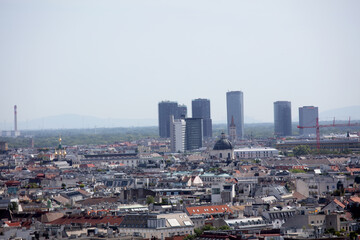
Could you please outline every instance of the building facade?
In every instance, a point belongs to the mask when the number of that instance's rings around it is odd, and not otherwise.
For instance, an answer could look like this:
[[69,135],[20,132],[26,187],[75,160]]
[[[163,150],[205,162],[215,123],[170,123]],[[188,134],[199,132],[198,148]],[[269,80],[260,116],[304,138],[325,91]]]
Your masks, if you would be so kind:
[[235,158],[240,159],[246,159],[265,158],[271,158],[276,157],[279,155],[279,151],[277,149],[273,148],[269,148],[265,147],[266,148],[245,148],[235,149],[234,152]]
[[170,128],[171,150],[173,152],[184,152],[185,150],[185,138],[186,124],[184,119],[177,119],[175,120],[173,115],[171,115],[170,119],[171,117],[170,123],[171,121]]
[[[311,127],[316,126],[316,122],[318,118],[318,107],[310,106],[304,106],[299,108],[299,126],[306,127]],[[315,127],[313,128],[300,128],[299,131],[300,135],[308,136],[309,135],[316,135],[316,129]]]
[[167,101],[163,101],[158,104],[158,109],[159,129],[159,136],[165,138],[169,138],[170,136],[170,116],[173,115],[175,120],[176,119],[185,118],[187,115],[187,109],[185,105],[180,105],[176,102]]
[[274,135],[279,137],[284,136],[291,136],[292,134],[292,129],[291,108],[291,102],[287,101],[276,101],[278,102],[274,102]]
[[203,136],[206,137],[212,137],[212,123],[210,109],[210,100],[208,99],[199,99],[192,100],[192,117],[195,118],[202,118],[203,120]]
[[234,122],[236,126],[236,134],[238,138],[243,139],[244,137],[244,109],[243,96],[243,92],[239,91],[230,91],[229,93],[228,91],[226,95],[227,99],[227,121],[228,133],[230,136],[230,126],[232,118],[234,118]]
[[186,135],[185,139],[186,143],[186,150],[193,150],[198,149],[202,147],[203,135],[203,120],[200,118],[187,118],[185,119],[186,125]]

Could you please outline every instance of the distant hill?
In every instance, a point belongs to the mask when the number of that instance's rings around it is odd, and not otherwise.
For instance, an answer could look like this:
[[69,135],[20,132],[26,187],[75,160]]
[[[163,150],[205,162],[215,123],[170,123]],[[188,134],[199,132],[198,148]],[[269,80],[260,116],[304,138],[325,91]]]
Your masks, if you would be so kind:
[[319,117],[321,121],[328,121],[334,118],[334,116],[336,120],[347,120],[350,116],[352,120],[360,120],[360,106],[351,106],[349,107],[340,108],[324,111],[319,113]]
[[89,116],[84,116],[72,114],[65,114],[67,115],[62,115],[46,117],[32,120],[24,122],[19,122],[19,128],[23,130],[28,129],[65,129],[98,128],[105,128],[128,127],[156,126],[158,124],[157,119],[111,119],[101,118]]
[[[31,129],[35,130],[44,129],[82,129],[105,128],[128,127],[133,127],[158,126],[158,119],[124,119],[102,118],[90,116],[85,116],[73,114],[66,114],[64,115],[52,116],[25,121],[21,121],[17,124],[20,130],[27,130]],[[340,108],[319,112],[320,121],[331,121],[334,117],[338,120],[348,120],[350,115],[351,120],[360,120],[360,106],[352,106],[348,107]],[[9,122],[5,122],[0,125],[0,130],[13,130],[13,123]],[[246,115],[245,118],[245,124],[249,124],[264,123]],[[213,124],[226,124],[226,119],[224,120],[214,120]],[[298,121],[298,116],[294,116],[293,121],[294,122]]]
[[[52,116],[41,118],[35,119],[27,121],[22,121],[18,123],[19,129],[24,130],[55,129],[79,129],[106,128],[129,127],[139,127],[154,126],[158,126],[158,119],[123,119],[101,118],[90,116],[85,116],[73,114],[66,114],[62,115]],[[245,122],[248,123],[260,123],[254,119],[245,116]],[[221,124],[227,122],[226,121],[215,121],[214,124]],[[8,123],[5,129],[12,129],[12,125]]]

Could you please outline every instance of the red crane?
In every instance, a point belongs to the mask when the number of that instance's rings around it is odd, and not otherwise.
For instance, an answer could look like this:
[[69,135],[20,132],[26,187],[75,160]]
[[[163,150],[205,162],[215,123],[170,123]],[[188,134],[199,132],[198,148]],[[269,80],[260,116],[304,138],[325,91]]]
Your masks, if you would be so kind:
[[300,129],[309,128],[316,128],[316,137],[317,149],[320,149],[320,128],[325,127],[337,127],[354,126],[360,126],[360,124],[358,123],[351,123],[350,120],[350,116],[349,119],[348,123],[340,124],[335,124],[335,117],[332,124],[324,125],[319,125],[319,120],[320,119],[316,118],[316,125],[314,126],[298,126],[296,127]]

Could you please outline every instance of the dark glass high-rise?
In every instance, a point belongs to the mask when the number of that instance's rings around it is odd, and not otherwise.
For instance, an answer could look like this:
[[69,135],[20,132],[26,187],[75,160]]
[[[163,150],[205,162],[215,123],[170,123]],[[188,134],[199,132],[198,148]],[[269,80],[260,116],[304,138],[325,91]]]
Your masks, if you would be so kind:
[[274,103],[274,135],[279,137],[286,136],[291,136],[292,134],[292,128],[291,107],[291,102],[289,101],[277,101],[275,102]]
[[208,99],[199,99],[192,100],[192,117],[195,118],[202,118],[203,120],[203,136],[206,137],[212,137],[212,124],[210,108],[210,100]]
[[234,123],[236,127],[236,134],[237,138],[243,139],[244,137],[244,107],[243,96],[243,92],[239,91],[230,91],[226,93],[227,111],[227,123],[228,133],[230,136],[230,126],[232,118],[234,118]]
[[173,115],[175,119],[177,119],[186,118],[187,114],[187,107],[184,105],[180,105],[179,106],[177,102],[167,101],[163,101],[158,104],[158,110],[159,130],[159,136],[165,138],[169,138],[170,136],[170,116]]
[[191,150],[198,149],[202,147],[203,135],[203,119],[199,118],[186,118],[185,120],[186,124],[185,139],[186,150]]

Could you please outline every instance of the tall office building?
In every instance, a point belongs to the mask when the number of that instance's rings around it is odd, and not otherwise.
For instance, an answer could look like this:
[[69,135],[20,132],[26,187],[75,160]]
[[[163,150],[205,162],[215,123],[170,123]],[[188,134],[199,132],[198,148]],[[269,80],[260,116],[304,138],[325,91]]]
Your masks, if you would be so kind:
[[180,105],[176,102],[167,101],[163,101],[158,104],[159,128],[159,136],[165,138],[169,138],[170,136],[170,116],[173,115],[174,119],[178,119],[185,118],[187,115],[187,109],[185,105]]
[[291,136],[292,134],[292,129],[291,108],[291,102],[289,101],[278,101],[274,102],[274,134],[277,136]]
[[185,139],[186,145],[186,150],[191,150],[198,149],[202,147],[203,135],[203,120],[200,118],[187,118],[185,119],[186,125]]
[[244,137],[244,111],[243,96],[243,92],[239,91],[229,91],[231,92],[227,92],[226,96],[227,98],[227,121],[228,133],[230,136],[230,127],[232,119],[233,117],[234,119],[234,123],[236,127],[236,134],[238,138],[243,139]]
[[212,123],[210,111],[210,100],[208,99],[199,99],[192,100],[192,117],[195,118],[202,118],[203,120],[203,136],[206,137],[212,137]]
[[[310,106],[304,106],[299,108],[299,126],[307,127],[311,127],[316,126],[316,121],[318,118],[318,107]],[[299,131],[300,135],[306,135],[304,136],[311,135],[316,135],[316,128],[300,128]]]
[[187,106],[185,105],[178,105],[177,112],[177,117],[178,119],[182,118],[180,119],[185,119],[187,116]]
[[185,138],[186,124],[184,119],[174,119],[174,117],[172,114],[170,117],[170,131],[171,147],[171,151],[174,152],[184,152],[185,150]]

